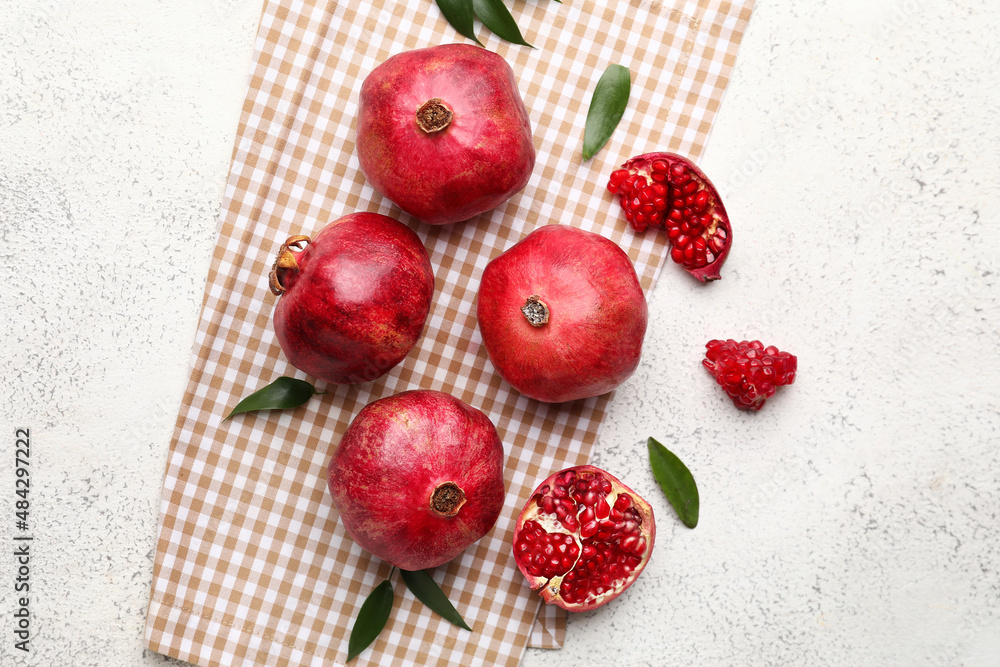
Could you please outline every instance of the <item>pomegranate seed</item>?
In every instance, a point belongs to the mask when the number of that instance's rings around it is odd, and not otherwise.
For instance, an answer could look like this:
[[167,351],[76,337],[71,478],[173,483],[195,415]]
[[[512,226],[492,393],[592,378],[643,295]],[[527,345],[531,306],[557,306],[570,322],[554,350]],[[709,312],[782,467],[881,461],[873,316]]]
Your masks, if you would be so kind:
[[599,519],[607,519],[610,513],[610,506],[604,496],[602,495],[595,498],[594,508],[595,516]]
[[623,182],[631,176],[628,171],[624,169],[620,169],[613,172],[609,181],[608,188],[611,192],[616,193]]

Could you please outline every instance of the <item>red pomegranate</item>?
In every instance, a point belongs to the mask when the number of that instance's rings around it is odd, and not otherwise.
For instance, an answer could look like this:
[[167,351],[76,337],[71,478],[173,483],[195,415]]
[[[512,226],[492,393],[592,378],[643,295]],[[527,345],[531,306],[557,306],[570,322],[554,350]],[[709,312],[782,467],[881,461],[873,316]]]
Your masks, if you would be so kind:
[[275,334],[285,355],[293,366],[315,377],[339,384],[371,381],[386,373],[409,353],[423,329],[433,293],[434,277],[427,251],[415,233],[400,222],[380,214],[361,212],[350,214],[327,225],[313,238],[301,235],[290,237],[280,248],[269,278],[272,293],[280,295],[273,316]]
[[717,280],[732,244],[732,231],[728,215],[716,188],[702,171],[688,159],[672,153],[658,152],[633,157],[611,174],[607,188],[610,192],[620,195],[620,204],[627,220],[636,231],[643,231],[648,227],[665,227],[671,248],[671,258],[701,282]]
[[635,581],[649,560],[655,542],[655,523],[652,509],[648,503],[611,474],[593,466],[583,465],[562,470],[552,475],[538,486],[518,517],[513,542],[514,559],[533,590],[538,590],[545,601],[571,611],[587,611],[611,602]]
[[564,225],[551,225],[538,228],[488,264],[483,273],[477,300],[478,323],[489,358],[500,375],[524,395],[545,402],[560,402],[601,395],[616,388],[634,372],[639,362],[648,317],[645,299],[630,258],[618,245],[601,235]]
[[350,424],[329,464],[328,486],[345,528],[358,545],[400,569],[412,571],[435,567],[452,559],[491,530],[501,512],[505,495],[503,473],[504,451],[494,426],[486,415],[447,393],[428,390],[411,390],[372,402],[360,411]]
[[371,185],[406,212],[429,224],[445,224],[466,220],[498,206],[527,184],[536,159],[530,122],[511,68],[501,56],[481,47],[465,44],[451,44],[403,52],[387,59],[369,74],[362,85],[358,115],[357,149],[361,169]]

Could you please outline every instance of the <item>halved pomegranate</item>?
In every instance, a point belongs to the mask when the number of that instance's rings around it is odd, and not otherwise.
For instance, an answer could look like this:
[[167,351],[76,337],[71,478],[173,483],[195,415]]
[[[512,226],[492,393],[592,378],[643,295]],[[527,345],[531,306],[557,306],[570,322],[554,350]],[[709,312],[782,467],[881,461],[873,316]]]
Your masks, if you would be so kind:
[[671,257],[697,279],[706,282],[720,279],[719,271],[727,256],[732,242],[732,232],[728,216],[717,190],[705,174],[689,160],[673,153],[655,152],[633,157],[612,173],[607,187],[609,191],[620,196],[620,204],[629,223],[637,231],[642,232],[648,227],[665,227],[671,247]]
[[589,611],[610,602],[633,583],[645,567],[654,546],[655,524],[652,508],[646,501],[609,473],[589,464],[561,470],[547,478],[534,492],[518,518],[513,541],[515,561],[533,590],[538,590],[545,601],[571,611]]

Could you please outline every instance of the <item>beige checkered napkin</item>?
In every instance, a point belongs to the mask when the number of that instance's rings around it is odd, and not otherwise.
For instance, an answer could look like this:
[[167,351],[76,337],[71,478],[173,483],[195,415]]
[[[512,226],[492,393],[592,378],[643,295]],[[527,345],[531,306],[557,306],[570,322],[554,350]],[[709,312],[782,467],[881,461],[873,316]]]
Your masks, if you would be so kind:
[[[466,223],[433,228],[409,218],[367,186],[359,171],[353,143],[357,93],[365,75],[390,55],[408,49],[464,40],[447,25],[432,0],[363,3],[275,0],[264,4],[249,88],[238,130],[220,233],[208,278],[189,383],[178,418],[166,469],[146,640],[151,649],[201,665],[330,665],[344,662],[351,623],[366,595],[391,572],[389,566],[359,549],[344,533],[326,490],[325,464],[352,416],[373,399],[415,387],[442,389],[485,411],[496,424],[507,451],[508,502],[493,532],[433,575],[474,631],[459,630],[430,612],[393,577],[397,597],[388,627],[356,664],[517,665],[530,636],[543,646],[561,642],[564,619],[547,611],[531,634],[540,604],[512,562],[509,546],[517,511],[536,484],[553,470],[587,461],[608,405],[609,396],[552,406],[524,399],[497,377],[483,351],[472,308],[479,278],[487,262],[540,224],[563,223],[598,232],[622,244],[633,260],[645,290],[652,287],[665,254],[662,234],[629,232],[604,184],[611,170],[633,154],[662,148],[699,156],[726,85],[753,1],[695,0],[613,2],[517,0],[511,9],[533,49],[511,45],[481,30],[481,38],[512,65],[533,123],[538,158],[529,186],[500,208]],[[347,387],[318,387],[329,392],[294,411],[253,413],[222,421],[239,399],[284,374],[305,377],[283,359],[269,323],[275,300],[267,290],[267,273],[279,243],[292,234],[314,233],[330,220],[357,209],[395,216],[416,230],[428,248],[436,275],[436,292],[425,334],[406,361],[377,382]],[[582,133],[591,91],[607,65],[628,65],[634,81],[628,110],[610,143],[590,162],[581,161]]]

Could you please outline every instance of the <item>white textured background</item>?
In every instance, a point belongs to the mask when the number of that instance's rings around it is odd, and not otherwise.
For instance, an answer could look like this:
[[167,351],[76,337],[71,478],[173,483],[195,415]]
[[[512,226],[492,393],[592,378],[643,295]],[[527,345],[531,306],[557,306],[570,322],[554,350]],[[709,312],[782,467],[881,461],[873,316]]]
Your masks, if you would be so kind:
[[[720,283],[702,287],[670,264],[652,295],[651,324],[641,368],[618,392],[594,459],[652,500],[659,519],[657,549],[645,573],[626,595],[601,610],[571,618],[564,650],[527,652],[524,665],[854,665],[995,667],[1000,665],[1000,49],[1000,5],[989,0],[759,0],[702,166],[722,190],[737,239]],[[165,661],[141,648],[163,466],[187,368],[260,6],[247,0],[0,0],[0,239],[3,433],[0,491],[0,665],[156,665]],[[699,365],[705,340],[715,337],[757,337],[799,356],[800,377],[754,416],[736,411]],[[12,648],[13,428],[32,428],[33,649],[27,660]],[[688,462],[702,490],[702,522],[693,532],[677,523],[647,469],[644,441],[653,434]]]

